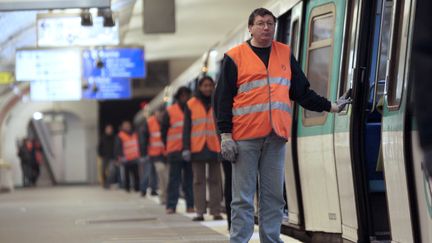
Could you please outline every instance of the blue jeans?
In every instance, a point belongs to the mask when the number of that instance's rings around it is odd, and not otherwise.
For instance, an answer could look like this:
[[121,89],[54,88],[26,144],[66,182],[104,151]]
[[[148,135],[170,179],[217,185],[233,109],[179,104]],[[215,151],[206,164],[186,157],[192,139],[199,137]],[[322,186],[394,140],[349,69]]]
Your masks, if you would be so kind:
[[140,188],[141,192],[146,192],[148,187],[149,185],[151,189],[153,193],[154,192],[157,190],[157,177],[155,169],[154,163],[150,161],[145,161],[142,165],[142,176],[140,184]]
[[[179,195],[180,183],[182,183],[182,187],[184,194],[187,208],[194,208],[193,190],[192,185],[193,175],[191,162],[187,162],[183,160],[170,160],[169,162],[170,166],[169,171],[169,180],[167,192],[167,203],[166,208],[175,210],[178,202]],[[183,180],[181,179],[183,175]]]
[[242,141],[238,141],[239,154],[236,162],[232,164],[232,201],[231,206],[232,210],[230,240],[231,243],[244,243],[249,242],[254,230],[254,195],[256,191],[257,179],[259,184],[259,207],[258,214],[260,242],[283,242],[280,238],[280,229],[283,217],[283,210],[285,203],[283,196],[284,170],[285,146],[286,141],[272,133],[264,138]]

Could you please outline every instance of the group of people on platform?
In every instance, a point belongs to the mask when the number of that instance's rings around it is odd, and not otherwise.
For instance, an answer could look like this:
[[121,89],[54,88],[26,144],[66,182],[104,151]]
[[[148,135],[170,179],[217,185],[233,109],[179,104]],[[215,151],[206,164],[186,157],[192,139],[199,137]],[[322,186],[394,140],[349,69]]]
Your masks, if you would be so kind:
[[[284,196],[284,171],[285,143],[290,138],[292,115],[292,100],[309,110],[320,112],[324,111],[337,113],[344,109],[345,105],[352,102],[346,93],[334,103],[320,96],[310,89],[310,84],[292,54],[289,47],[273,40],[276,20],[275,16],[267,9],[260,8],[253,11],[249,17],[248,23],[251,39],[231,49],[224,55],[217,87],[211,77],[204,77],[199,80],[195,95],[191,98],[191,90],[185,87],[180,87],[174,97],[175,102],[161,115],[158,110],[137,133],[132,132],[128,123],[118,135],[114,157],[124,165],[125,177],[125,188],[129,191],[129,174],[133,174],[135,181],[135,190],[139,190],[138,183],[138,161],[143,161],[144,169],[141,187],[144,196],[148,185],[153,186],[151,167],[155,167],[159,178],[159,190],[167,193],[160,201],[165,202],[167,214],[175,214],[181,185],[186,201],[187,212],[197,212],[194,221],[202,221],[207,210],[206,197],[206,180],[210,191],[208,207],[215,220],[222,219],[220,205],[222,198],[221,160],[224,166],[225,178],[225,201],[231,242],[248,242],[252,236],[254,225],[254,196],[258,187],[258,216],[260,239],[264,242],[282,242],[279,235],[285,203]],[[168,185],[163,184],[164,173],[168,173]],[[163,158],[167,158],[167,164],[163,164]],[[206,164],[210,168],[206,174]]]
[[[102,174],[104,187],[109,188],[110,184],[116,182],[127,191],[133,190],[146,197],[149,189],[152,196],[158,195],[161,203],[165,205],[167,215],[176,213],[178,201],[182,193],[186,202],[186,212],[190,213],[197,212],[192,221],[203,221],[208,208],[214,220],[223,220],[221,214],[222,210],[221,205],[224,191],[227,209],[230,213],[229,201],[231,197],[230,182],[231,163],[222,161],[220,154],[220,141],[216,128],[212,105],[212,95],[215,88],[215,82],[211,77],[205,76],[198,81],[198,87],[193,96],[191,90],[186,87],[180,87],[174,96],[174,103],[168,107],[159,107],[140,125],[133,129],[130,122],[124,121],[117,135],[113,133],[113,125],[107,125],[99,145],[99,154],[102,159]],[[225,191],[222,182],[221,162],[224,163],[225,179]],[[209,188],[209,200],[208,205],[206,188]]]
[[[152,185],[152,166],[154,166],[161,182],[163,173],[169,173],[167,187],[162,181],[159,185],[159,189],[167,194],[163,197],[168,215],[175,213],[181,185],[186,201],[187,211],[197,213],[193,220],[201,221],[206,210],[206,167],[208,163],[209,204],[210,212],[216,220],[221,219],[220,203],[222,198],[221,161],[224,165],[226,189],[225,196],[229,223],[231,243],[249,242],[254,230],[254,196],[258,190],[258,217],[260,242],[283,242],[280,238],[280,229],[283,217],[283,210],[286,203],[284,199],[284,166],[286,141],[290,138],[292,118],[292,101],[311,111],[339,113],[351,102],[348,92],[333,103],[310,89],[310,84],[288,46],[273,40],[275,31],[276,17],[268,9],[258,8],[251,13],[248,20],[248,28],[252,38],[225,53],[216,90],[213,80],[209,77],[204,77],[199,80],[196,94],[191,98],[191,90],[185,87],[179,88],[175,96],[175,101],[162,115],[157,112],[147,120],[147,124],[142,130],[138,129],[136,133],[132,132],[127,122],[118,136],[114,155],[125,167],[125,188],[129,191],[129,174],[133,174],[135,181],[135,190],[139,190],[138,183],[138,161],[143,161],[145,170],[142,178],[141,189],[145,195],[147,185]],[[163,158],[167,159],[168,164],[163,164]]]

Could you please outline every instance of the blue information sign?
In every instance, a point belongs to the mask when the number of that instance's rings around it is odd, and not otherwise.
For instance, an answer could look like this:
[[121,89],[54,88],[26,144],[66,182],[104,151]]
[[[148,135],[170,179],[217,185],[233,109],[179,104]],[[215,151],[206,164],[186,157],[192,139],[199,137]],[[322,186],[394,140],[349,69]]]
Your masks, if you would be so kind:
[[91,49],[83,51],[83,78],[87,79],[90,77],[99,77],[122,78],[146,78],[146,73],[144,57],[144,50],[141,48],[110,48],[108,49]]
[[83,91],[82,96],[83,99],[95,99],[99,100],[112,99],[128,99],[132,96],[130,81],[129,79],[121,78],[113,78],[95,77],[91,77],[88,81],[89,87]]

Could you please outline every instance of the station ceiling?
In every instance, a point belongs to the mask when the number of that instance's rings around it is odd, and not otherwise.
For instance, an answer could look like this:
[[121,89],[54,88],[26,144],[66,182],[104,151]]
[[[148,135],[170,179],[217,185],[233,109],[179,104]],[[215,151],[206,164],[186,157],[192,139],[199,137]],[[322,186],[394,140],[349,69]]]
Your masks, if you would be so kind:
[[[253,9],[267,4],[273,0],[176,0],[176,32],[172,34],[143,34],[143,0],[111,0],[111,8],[119,16],[120,24],[120,36],[122,45],[144,45],[147,60],[168,60],[172,59],[199,56],[223,38],[227,33],[238,25],[246,22],[249,14]],[[14,67],[15,49],[25,47],[36,47],[36,14],[48,12],[47,10],[38,10],[36,11],[0,12],[0,70],[13,71]],[[55,10],[53,12],[72,12],[75,10]],[[25,2],[39,2],[36,0],[28,0]]]

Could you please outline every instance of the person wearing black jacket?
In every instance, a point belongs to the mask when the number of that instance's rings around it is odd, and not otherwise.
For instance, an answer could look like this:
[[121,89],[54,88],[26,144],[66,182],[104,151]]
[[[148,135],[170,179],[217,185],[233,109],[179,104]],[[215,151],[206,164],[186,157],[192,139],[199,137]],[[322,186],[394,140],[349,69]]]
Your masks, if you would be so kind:
[[99,141],[98,150],[98,155],[101,157],[102,161],[102,176],[103,184],[104,188],[109,188],[109,185],[112,183],[113,171],[111,168],[113,168],[115,159],[114,152],[115,135],[114,135],[113,131],[113,127],[110,123],[105,126],[104,133]]
[[20,158],[23,180],[23,186],[25,187],[34,185],[33,184],[33,177],[34,179],[33,172],[33,165],[36,164],[35,158],[34,147],[31,140],[28,138],[24,138],[18,148],[18,157]]
[[[191,163],[184,160],[182,154],[183,147],[182,143],[184,111],[187,102],[191,95],[191,90],[186,87],[180,87],[177,91],[174,97],[175,102],[172,106],[168,107],[166,112],[163,117],[161,127],[161,132],[162,140],[166,148],[167,158],[169,165],[169,179],[167,191],[167,195],[166,214],[172,214],[176,212],[176,208],[179,196],[179,187],[182,180],[182,187],[185,197],[187,207],[186,211],[190,213],[194,212],[194,205],[192,183],[192,168]],[[173,133],[171,139],[169,136],[170,131]],[[171,152],[171,146],[175,147]],[[181,120],[177,118],[183,117]],[[174,120],[175,117],[178,120]]]
[[[219,139],[216,132],[215,123],[213,116],[213,109],[211,109],[211,99],[215,84],[211,77],[205,76],[198,81],[198,87],[193,98],[188,101],[184,114],[183,145],[183,159],[192,163],[193,175],[193,180],[194,202],[197,214],[192,221],[204,221],[203,215],[206,213],[206,182],[208,180],[210,201],[209,202],[210,214],[213,215],[214,220],[219,220],[223,219],[220,213],[220,206],[222,199],[222,182],[220,161],[218,159],[218,154],[220,150]],[[209,176],[206,181],[206,165],[208,165],[208,169]]]
[[309,83],[295,59],[290,53],[289,47],[273,40],[275,30],[276,18],[269,10],[262,8],[257,8],[249,15],[248,28],[252,38],[228,51],[224,56],[221,73],[216,89],[214,100],[214,107],[218,128],[221,135],[221,153],[223,158],[232,162],[232,207],[230,242],[248,242],[253,234],[254,222],[254,209],[253,200],[257,183],[259,188],[259,222],[260,240],[264,242],[282,242],[280,238],[280,228],[282,221],[285,202],[283,195],[285,144],[290,132],[291,114],[291,100],[307,109],[314,111],[340,112],[351,100],[344,95],[333,104],[325,98],[318,95],[311,89]]
[[155,168],[154,163],[150,159],[147,153],[148,142],[149,134],[148,128],[147,121],[144,121],[141,126],[137,129],[140,147],[141,161],[142,162],[140,168],[142,173],[140,175],[141,182],[140,183],[141,196],[144,197],[147,195],[147,190],[149,186],[151,190],[151,195],[154,196],[158,195],[157,192],[157,180]]
[[[157,191],[157,187],[159,187],[160,193],[159,198],[162,205],[166,204],[166,190],[168,178],[168,172],[166,164],[166,160],[164,154],[164,149],[163,144],[159,145],[161,137],[160,126],[164,112],[164,107],[160,107],[154,111],[153,115],[148,118],[141,127],[139,131],[140,145],[141,156],[144,158],[143,175],[141,181],[141,188],[142,196],[146,196],[146,191],[149,184],[151,188],[151,195],[155,196],[158,195]],[[155,124],[148,124],[152,122]],[[154,125],[154,128],[150,127]],[[153,152],[150,150],[153,149]]]

